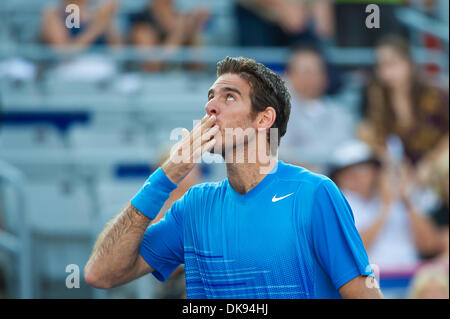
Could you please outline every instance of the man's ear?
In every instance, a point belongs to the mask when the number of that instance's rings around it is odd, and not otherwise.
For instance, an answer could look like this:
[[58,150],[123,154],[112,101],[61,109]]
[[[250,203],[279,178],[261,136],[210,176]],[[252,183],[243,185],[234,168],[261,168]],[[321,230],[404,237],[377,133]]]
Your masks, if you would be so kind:
[[263,111],[258,114],[257,121],[257,125],[258,129],[262,129],[262,130],[271,128],[276,119],[276,112],[274,108],[270,106]]

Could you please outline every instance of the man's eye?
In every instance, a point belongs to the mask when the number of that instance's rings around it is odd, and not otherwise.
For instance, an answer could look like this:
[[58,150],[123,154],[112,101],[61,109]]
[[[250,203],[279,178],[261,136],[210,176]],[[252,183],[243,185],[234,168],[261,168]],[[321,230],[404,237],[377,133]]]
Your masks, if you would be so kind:
[[229,99],[234,100],[234,96],[230,94],[228,94],[226,98],[227,100],[231,100]]

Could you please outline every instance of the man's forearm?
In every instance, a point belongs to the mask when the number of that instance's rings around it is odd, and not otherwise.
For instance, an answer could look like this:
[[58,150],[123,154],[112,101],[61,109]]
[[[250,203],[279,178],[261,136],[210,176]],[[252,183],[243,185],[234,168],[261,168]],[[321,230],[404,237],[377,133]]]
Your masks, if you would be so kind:
[[[187,131],[179,145],[177,151],[171,155],[171,163],[178,162],[178,165],[166,165],[166,172],[161,167],[152,173],[141,188],[124,209],[114,219],[110,221],[100,235],[94,247],[93,252],[84,270],[85,278],[88,283],[99,288],[108,288],[128,282],[144,274],[149,271],[153,271],[152,267],[139,257],[139,248],[146,230],[152,220],[154,220],[173,190],[177,188],[178,178],[184,177],[192,168],[203,153],[212,149],[216,141],[207,137],[216,135],[219,130],[217,125],[213,126],[215,122],[215,115],[204,117],[191,132]],[[182,151],[186,146],[193,151],[186,155]],[[179,161],[175,154],[179,153],[186,156]],[[174,182],[169,178],[173,178]]]
[[342,286],[339,290],[340,295],[345,299],[383,299],[384,297],[381,291],[378,287],[378,283],[377,283],[375,278],[368,276],[358,276],[353,279]]
[[85,273],[103,284],[101,286],[114,286],[123,282],[125,277],[128,276],[130,271],[134,266],[138,257],[139,247],[144,233],[150,222],[150,219],[141,214],[130,202],[116,217],[110,221],[99,236],[95,245],[91,256],[85,268]]

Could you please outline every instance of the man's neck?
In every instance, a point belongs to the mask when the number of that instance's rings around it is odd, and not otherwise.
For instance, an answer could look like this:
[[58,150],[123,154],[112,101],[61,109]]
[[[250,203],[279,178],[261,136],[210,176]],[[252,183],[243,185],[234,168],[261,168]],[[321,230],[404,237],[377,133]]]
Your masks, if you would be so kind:
[[229,152],[224,152],[223,156],[226,164],[228,181],[235,191],[241,194],[245,194],[260,183],[269,172],[277,165],[278,161],[277,153],[274,157],[270,151],[270,143],[264,144],[265,148],[259,148],[257,144],[266,143],[267,139],[267,134],[257,135],[257,136],[253,138],[244,145],[238,147],[234,147],[233,151]]
[[247,193],[261,182],[265,178],[267,174],[266,172],[270,172],[278,163],[278,160],[272,161],[268,164],[254,163],[226,163],[228,181],[235,191],[241,194],[245,194]]

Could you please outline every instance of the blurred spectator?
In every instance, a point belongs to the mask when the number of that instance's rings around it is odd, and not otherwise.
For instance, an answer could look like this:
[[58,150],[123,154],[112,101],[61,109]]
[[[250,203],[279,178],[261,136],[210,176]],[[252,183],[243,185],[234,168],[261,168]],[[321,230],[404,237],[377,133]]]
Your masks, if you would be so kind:
[[432,184],[441,198],[441,204],[432,212],[431,216],[433,219],[439,232],[440,244],[440,249],[438,253],[437,260],[441,260],[448,265],[449,259],[449,156],[449,152],[442,154],[435,164],[437,164],[433,167],[432,178]]
[[[89,6],[90,0],[60,0],[60,6],[47,8],[43,14],[41,29],[41,38],[43,42],[55,48],[62,47],[69,49],[73,49],[77,51],[81,51],[93,45],[120,45],[122,41],[120,36],[114,26],[114,19],[117,9],[119,3],[115,0],[108,0],[101,3],[97,8],[93,9]],[[65,11],[67,6],[72,4],[79,6],[80,20],[80,27],[66,28],[66,19],[69,14]]]
[[413,271],[420,261],[420,255],[432,255],[439,251],[439,236],[432,222],[428,216],[415,208],[410,199],[411,191],[414,186],[407,166],[403,166],[398,180],[393,175],[391,169],[382,165],[364,142],[352,141],[341,146],[332,156],[334,163],[331,172],[331,177],[342,191],[352,208],[356,226],[361,236],[368,254],[370,262],[377,265],[381,272]]
[[433,167],[432,176],[433,185],[440,196],[442,200],[441,204],[431,215],[432,218],[438,230],[439,246],[439,250],[436,256],[418,270],[410,286],[410,298],[419,299],[449,299],[449,160],[448,153],[441,155]]
[[352,116],[337,100],[325,95],[329,80],[324,59],[320,52],[312,47],[303,47],[293,52],[288,63],[287,77],[291,95],[291,112],[286,135],[281,141],[279,153],[281,158],[291,163],[303,165],[317,172],[323,172],[329,160],[329,155],[337,145],[354,136],[355,125]]
[[[396,10],[404,5],[405,0],[335,0],[336,24],[337,45],[341,47],[373,47],[378,40],[383,36],[389,34],[396,34],[407,37],[408,31],[397,18],[395,14]],[[370,13],[366,11],[366,7],[370,4],[375,4],[379,7],[380,17],[380,28],[372,28],[370,29],[366,27],[366,19]]]
[[239,34],[239,46],[287,46],[301,42],[316,43],[320,40],[330,38],[334,33],[334,15],[332,1],[325,0],[236,0],[235,8]]
[[[181,46],[195,46],[202,44],[201,35],[202,29],[209,16],[208,11],[203,8],[199,8],[193,11],[185,13],[180,13],[175,10],[173,0],[150,0],[148,6],[141,12],[131,16],[131,23],[130,38],[131,44],[138,48],[149,48],[158,46],[173,50]],[[149,71],[161,71],[164,67],[163,63],[157,62],[145,62],[142,69]]]
[[421,268],[415,275],[409,289],[409,298],[414,299],[449,299],[449,279],[448,268],[442,267],[442,265],[438,265],[432,264]]
[[448,152],[449,134],[449,114],[448,93],[438,88],[426,84],[421,79],[409,51],[408,43],[401,38],[394,36],[388,36],[379,43],[376,48],[377,63],[375,69],[375,79],[367,86],[363,108],[365,119],[359,130],[360,137],[372,146],[379,156],[387,158],[386,143],[389,136],[395,135],[401,140],[406,158],[416,167],[419,181],[425,184],[429,181],[430,168],[437,157],[444,152]]
[[[41,40],[60,53],[69,53],[69,55],[62,55],[56,62],[53,76],[62,81],[80,81],[94,83],[101,83],[110,80],[118,71],[118,67],[113,58],[104,54],[100,54],[93,52],[86,53],[85,51],[92,47],[117,46],[122,44],[121,37],[114,27],[114,19],[117,9],[119,3],[115,0],[105,0],[96,8],[91,8],[90,4],[91,0],[61,0],[61,6],[48,8],[44,13],[41,28]],[[66,24],[66,18],[70,15],[65,10],[67,5],[76,5],[79,7],[80,19],[80,27],[67,28]]]

